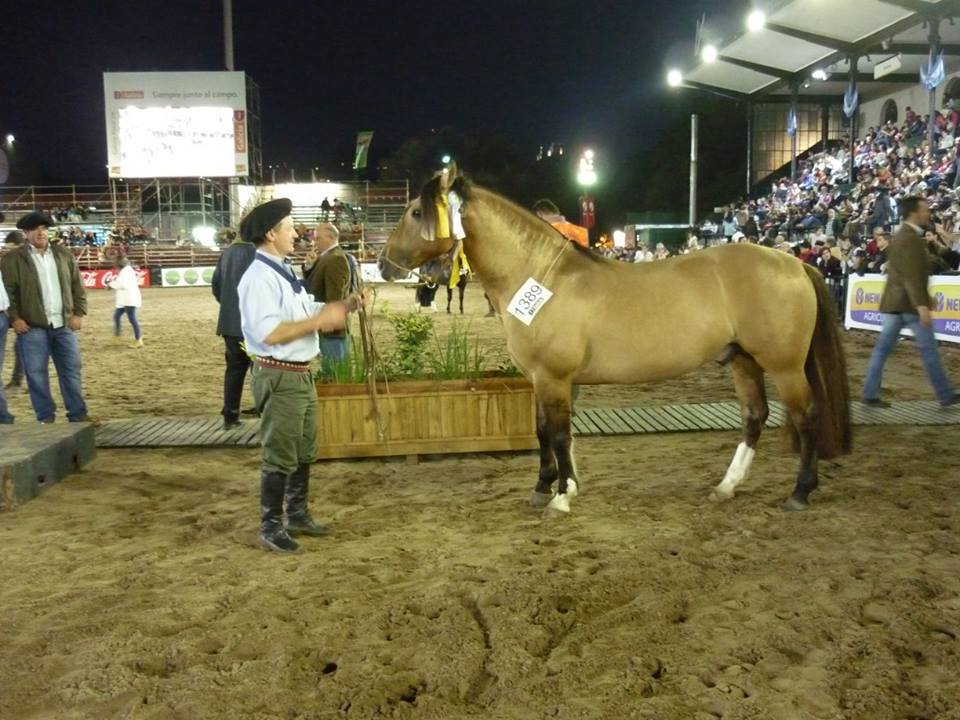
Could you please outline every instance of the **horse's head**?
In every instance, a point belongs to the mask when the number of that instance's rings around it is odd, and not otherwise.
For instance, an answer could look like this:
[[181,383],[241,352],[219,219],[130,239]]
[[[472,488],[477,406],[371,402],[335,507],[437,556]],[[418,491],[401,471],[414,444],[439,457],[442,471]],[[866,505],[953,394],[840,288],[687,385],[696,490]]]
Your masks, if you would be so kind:
[[[408,204],[397,227],[390,235],[380,255],[378,263],[380,272],[385,281],[408,278],[411,270],[420,266],[451,251],[456,242],[449,230],[452,226],[452,221],[443,222],[439,217],[438,208],[451,190],[458,193],[465,200],[466,185],[464,180],[458,176],[455,164],[451,165],[425,184],[419,197]],[[438,237],[439,227],[448,228],[447,237]]]

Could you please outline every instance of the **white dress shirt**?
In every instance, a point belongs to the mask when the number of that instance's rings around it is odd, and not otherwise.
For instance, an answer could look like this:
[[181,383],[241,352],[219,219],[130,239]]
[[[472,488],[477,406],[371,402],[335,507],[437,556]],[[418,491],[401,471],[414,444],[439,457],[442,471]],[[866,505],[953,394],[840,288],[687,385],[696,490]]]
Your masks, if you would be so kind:
[[28,244],[28,249],[38,273],[45,314],[49,323],[52,328],[62,328],[65,323],[63,312],[63,301],[56,261],[52,247],[48,246],[46,250],[42,255],[33,245]]
[[279,258],[258,250],[252,263],[244,273],[238,285],[242,332],[248,353],[258,356],[293,362],[309,362],[319,354],[319,337],[317,333],[311,333],[285,344],[271,345],[264,341],[280,324],[302,321],[316,315],[324,305],[315,301],[303,286],[295,293],[293,283],[298,282],[290,267]]

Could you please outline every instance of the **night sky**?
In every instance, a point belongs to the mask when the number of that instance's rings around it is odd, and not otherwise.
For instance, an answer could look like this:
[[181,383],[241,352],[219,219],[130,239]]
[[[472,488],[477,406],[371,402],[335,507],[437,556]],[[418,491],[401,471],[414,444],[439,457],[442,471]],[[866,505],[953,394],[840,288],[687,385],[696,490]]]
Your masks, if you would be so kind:
[[[321,0],[234,0],[236,69],[246,71],[262,88],[264,162],[301,166],[350,164],[357,130],[374,129],[374,156],[386,153],[408,137],[445,125],[465,132],[500,133],[534,153],[538,145],[558,141],[573,149],[592,143],[600,153],[629,154],[656,143],[671,95],[664,85],[665,68],[672,60],[690,61],[697,17],[744,14],[748,3],[738,0],[663,2],[626,1],[597,3],[560,1],[414,2],[325,2]],[[5,9],[5,42],[0,52],[0,134],[14,133],[18,147],[9,184],[36,182],[106,183],[102,77],[103,71],[223,70],[222,20],[220,0],[39,2],[18,3]]]

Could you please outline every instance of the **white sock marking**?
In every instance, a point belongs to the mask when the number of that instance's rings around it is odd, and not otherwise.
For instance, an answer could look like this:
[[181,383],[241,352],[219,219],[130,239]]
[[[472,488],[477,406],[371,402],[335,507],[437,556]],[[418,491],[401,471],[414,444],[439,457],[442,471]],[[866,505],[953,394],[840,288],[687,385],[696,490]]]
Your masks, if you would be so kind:
[[723,480],[717,487],[717,491],[722,495],[730,498],[734,495],[736,487],[745,480],[749,472],[755,453],[754,449],[749,447],[742,441],[738,446],[734,457],[729,467]]

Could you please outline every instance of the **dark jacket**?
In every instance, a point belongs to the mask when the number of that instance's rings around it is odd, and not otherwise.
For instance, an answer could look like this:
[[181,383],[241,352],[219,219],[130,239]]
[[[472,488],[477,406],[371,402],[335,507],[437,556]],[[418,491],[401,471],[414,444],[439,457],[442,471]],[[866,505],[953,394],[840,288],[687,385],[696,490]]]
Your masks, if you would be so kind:
[[[308,290],[318,302],[332,302],[344,300],[348,297],[350,286],[350,265],[345,253],[339,245],[335,246],[320,256],[309,270],[306,277]],[[345,335],[343,330],[324,334],[333,337],[341,337]]]
[[[21,318],[32,327],[49,327],[50,322],[45,313],[39,276],[32,257],[29,243],[7,253],[2,259],[2,276],[10,301],[8,315],[11,322]],[[69,249],[50,244],[47,251],[53,254],[57,269],[63,306],[64,324],[70,316],[85,316],[87,311],[86,294],[75,257]]]
[[220,256],[212,278],[212,291],[220,306],[217,328],[217,334],[223,336],[243,338],[239,305],[238,284],[244,273],[254,260],[256,248],[252,243],[237,241],[230,245]]
[[928,277],[929,262],[926,243],[921,235],[908,225],[904,223],[893,238],[887,249],[887,280],[880,305],[880,311],[884,313],[907,313],[916,314],[918,306],[931,306],[928,290]]

